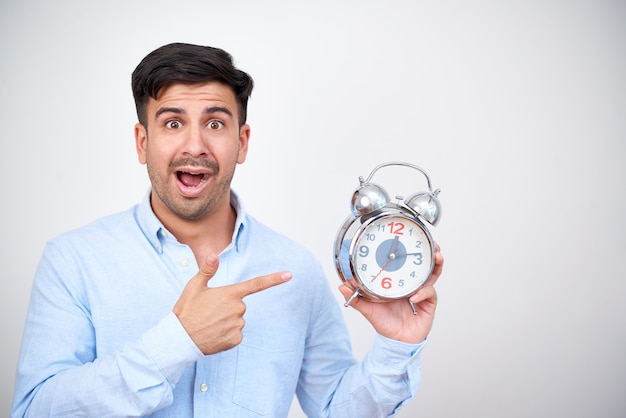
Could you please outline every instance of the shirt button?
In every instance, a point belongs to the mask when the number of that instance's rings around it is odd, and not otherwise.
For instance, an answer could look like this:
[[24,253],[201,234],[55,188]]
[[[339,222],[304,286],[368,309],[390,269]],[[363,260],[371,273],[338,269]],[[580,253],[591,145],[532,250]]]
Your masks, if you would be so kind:
[[181,261],[181,265],[184,267],[188,267],[189,265],[189,261],[188,259],[184,259]]
[[206,383],[202,383],[200,386],[200,391],[202,392],[206,392],[208,389],[208,385]]

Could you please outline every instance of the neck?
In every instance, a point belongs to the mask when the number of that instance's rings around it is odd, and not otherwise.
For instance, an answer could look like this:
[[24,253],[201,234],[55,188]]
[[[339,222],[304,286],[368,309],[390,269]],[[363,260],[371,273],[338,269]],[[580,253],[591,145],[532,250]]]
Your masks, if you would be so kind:
[[219,255],[231,242],[236,220],[236,211],[230,204],[229,199],[223,205],[198,220],[186,220],[168,211],[164,213],[157,213],[153,206],[156,215],[166,228],[176,237],[179,242],[189,246],[192,250],[196,259],[198,266],[202,265],[209,254]]

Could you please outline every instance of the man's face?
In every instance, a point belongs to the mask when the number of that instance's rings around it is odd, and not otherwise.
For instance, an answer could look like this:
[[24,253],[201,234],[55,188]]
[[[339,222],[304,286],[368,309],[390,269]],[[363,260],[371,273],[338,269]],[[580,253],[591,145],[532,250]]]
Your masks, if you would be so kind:
[[136,147],[140,163],[146,164],[152,185],[151,203],[154,211],[161,218],[173,215],[186,220],[200,220],[207,215],[230,207],[230,183],[237,163],[243,163],[246,157],[250,132],[248,124],[239,127],[237,103],[231,88],[218,82],[210,82],[205,84],[174,84],[163,89],[156,100],[150,98],[146,110],[147,127],[140,124],[135,125]]

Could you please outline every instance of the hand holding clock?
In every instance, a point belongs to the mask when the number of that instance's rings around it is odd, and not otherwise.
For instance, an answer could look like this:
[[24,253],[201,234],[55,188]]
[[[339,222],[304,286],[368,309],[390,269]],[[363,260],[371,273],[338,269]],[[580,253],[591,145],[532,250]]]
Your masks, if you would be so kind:
[[[364,298],[354,298],[350,304],[355,309],[359,311],[372,325],[379,334],[388,338],[403,342],[416,344],[422,342],[431,330],[435,310],[437,302],[437,296],[434,285],[442,272],[444,261],[439,245],[435,243],[434,267],[430,276],[419,290],[409,298],[416,308],[417,315],[414,315],[405,298],[386,302],[370,301]],[[338,288],[347,301],[355,291],[343,284]]]

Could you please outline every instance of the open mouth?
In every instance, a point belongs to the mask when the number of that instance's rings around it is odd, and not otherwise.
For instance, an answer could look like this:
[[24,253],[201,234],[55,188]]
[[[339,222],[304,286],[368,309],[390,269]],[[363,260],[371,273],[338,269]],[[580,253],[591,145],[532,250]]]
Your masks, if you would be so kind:
[[199,174],[188,172],[182,171],[178,171],[176,174],[178,179],[185,187],[190,188],[194,188],[198,187],[207,181],[209,175],[205,173],[197,173]]

